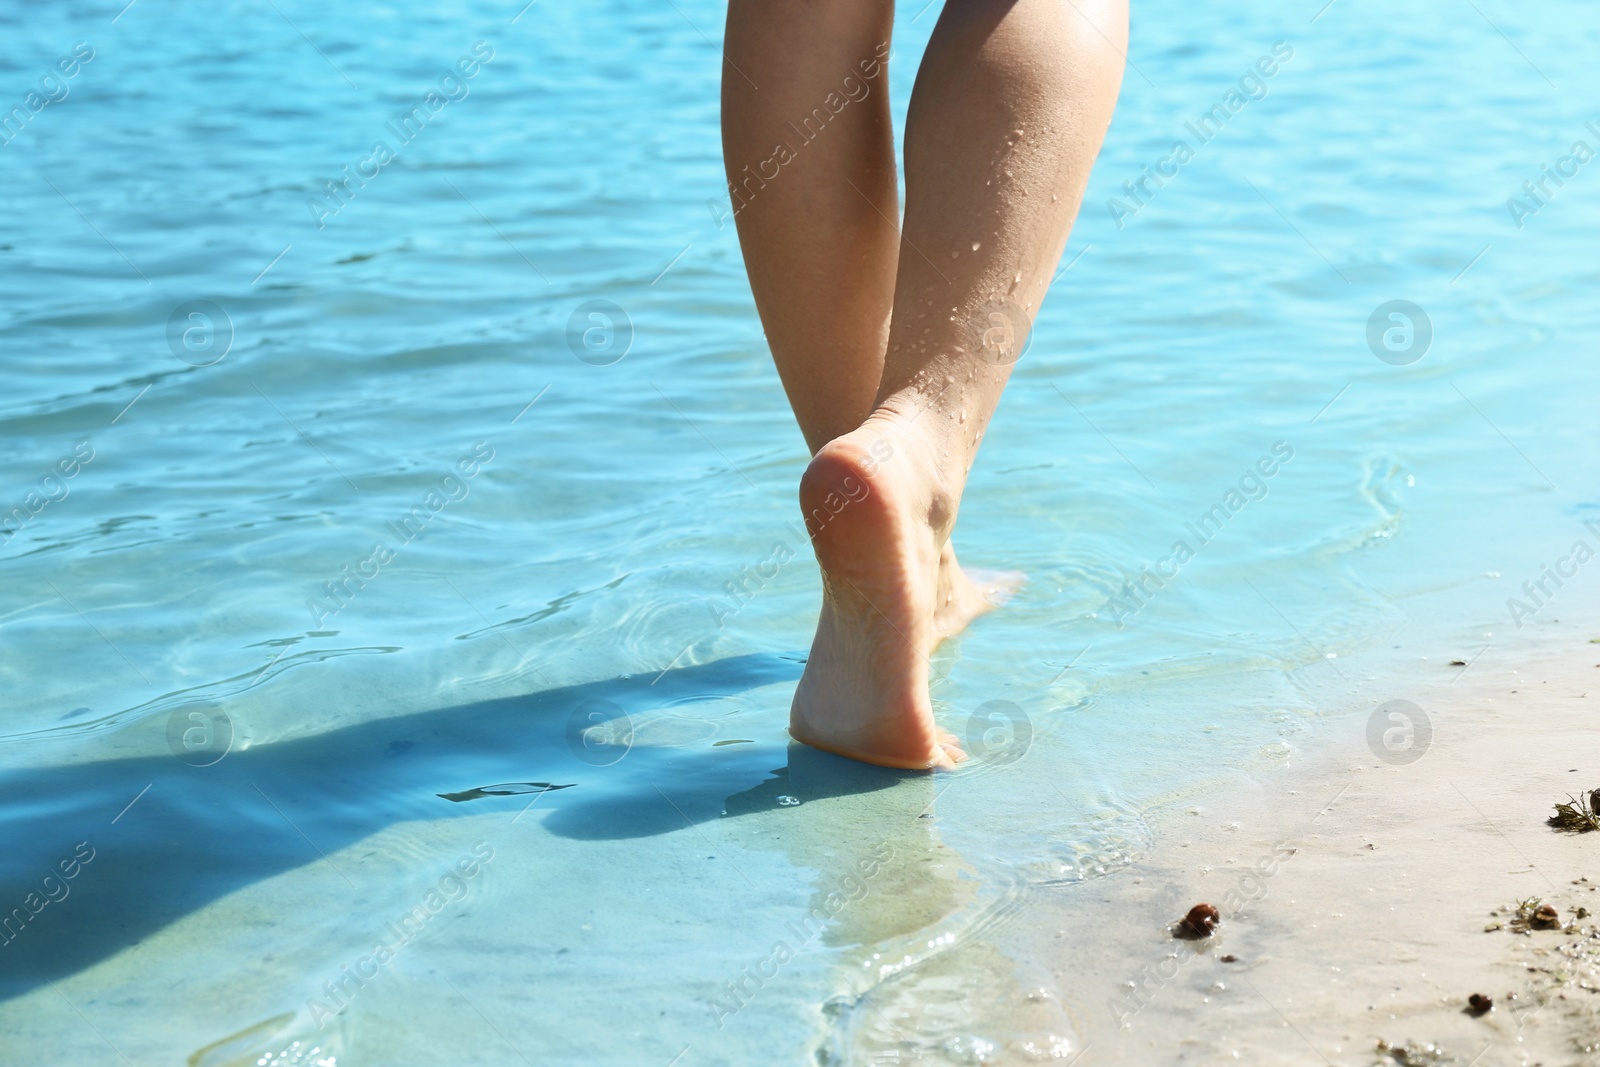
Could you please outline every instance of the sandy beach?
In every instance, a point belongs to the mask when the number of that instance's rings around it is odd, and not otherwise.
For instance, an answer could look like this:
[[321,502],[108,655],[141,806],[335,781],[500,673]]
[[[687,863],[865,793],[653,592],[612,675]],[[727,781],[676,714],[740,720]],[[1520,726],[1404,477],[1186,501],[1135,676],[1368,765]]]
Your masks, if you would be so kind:
[[[1600,786],[1594,755],[1600,731],[1594,715],[1600,654],[1593,627],[1562,621],[1498,642],[1470,667],[1452,666],[1448,649],[1410,655],[1408,696],[1431,721],[1431,742],[1418,746],[1423,730],[1391,735],[1382,760],[1367,743],[1364,718],[1336,724],[1325,747],[1255,789],[1196,806],[1177,804],[1149,816],[1158,843],[1149,856],[1085,888],[1051,924],[1052,897],[1037,898],[1026,920],[1009,924],[1001,944],[1037,965],[1080,1039],[1073,1053],[1083,1063],[1149,1063],[1563,1065],[1595,1062],[1600,1049],[1600,916],[1600,833],[1561,833],[1546,824],[1555,803]],[[1206,940],[1177,940],[1169,927],[1202,900],[1219,907],[1223,923]],[[1531,897],[1559,909],[1559,929],[1530,929],[1516,920],[1516,904]],[[1492,998],[1493,1008],[1480,1016],[1468,1009],[1472,993]]]
[[[1482,590],[1459,586],[1414,599],[1401,632],[1333,662],[1308,660],[1296,676],[1310,727],[1283,715],[1290,756],[1245,767],[1216,765],[1195,774],[1207,784],[1156,800],[1140,812],[1106,816],[1105,831],[1054,884],[1038,881],[973,903],[947,919],[871,959],[884,977],[842,1008],[829,1062],[909,1062],[1126,1064],[1535,1065],[1558,1067],[1596,1062],[1600,1049],[1600,832],[1564,833],[1547,824],[1556,804],[1600,787],[1596,750],[1600,623],[1567,615],[1496,634],[1485,620]],[[1216,906],[1222,921],[1209,938],[1185,938],[1179,921],[1202,901]],[[928,856],[952,855],[961,839],[946,801]],[[1068,767],[1052,762],[1019,781],[1037,788]],[[1529,922],[1540,904],[1556,908],[1556,923]]]

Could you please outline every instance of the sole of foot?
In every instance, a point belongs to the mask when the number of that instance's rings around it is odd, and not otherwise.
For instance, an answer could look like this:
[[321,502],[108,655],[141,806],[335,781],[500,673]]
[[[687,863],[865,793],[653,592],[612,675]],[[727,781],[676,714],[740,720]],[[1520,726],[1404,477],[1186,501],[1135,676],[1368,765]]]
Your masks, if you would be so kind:
[[950,768],[965,757],[953,735],[936,727],[928,692],[929,654],[939,637],[935,621],[943,531],[935,529],[950,508],[937,492],[937,481],[925,458],[932,450],[911,448],[914,430],[876,414],[857,430],[826,445],[816,455],[801,480],[800,503],[822,573],[824,596],[817,632],[791,708],[790,736],[808,745],[865,762],[904,769]]

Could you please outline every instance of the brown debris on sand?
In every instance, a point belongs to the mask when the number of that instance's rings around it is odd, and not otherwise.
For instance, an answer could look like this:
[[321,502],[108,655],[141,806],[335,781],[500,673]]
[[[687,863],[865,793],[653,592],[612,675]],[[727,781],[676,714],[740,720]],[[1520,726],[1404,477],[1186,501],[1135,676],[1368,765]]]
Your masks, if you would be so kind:
[[1175,932],[1176,936],[1191,939],[1209,937],[1220,920],[1220,914],[1214,906],[1208,903],[1199,903],[1193,907],[1179,924]]
[[[1539,897],[1530,897],[1516,902],[1514,914],[1505,925],[1513,932],[1526,935],[1535,929],[1561,929],[1562,925],[1558,909],[1552,905],[1542,902]],[[1501,925],[1497,923],[1485,929],[1498,929]]]
[[1569,794],[1570,803],[1555,803],[1556,814],[1547,819],[1547,824],[1561,832],[1578,833],[1600,830],[1600,789],[1596,789],[1580,798]]

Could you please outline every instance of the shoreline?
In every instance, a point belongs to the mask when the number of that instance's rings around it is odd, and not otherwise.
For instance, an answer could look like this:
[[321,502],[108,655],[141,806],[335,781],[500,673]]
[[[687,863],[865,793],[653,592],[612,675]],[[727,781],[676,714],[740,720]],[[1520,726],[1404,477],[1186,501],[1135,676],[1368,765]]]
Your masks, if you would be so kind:
[[[1488,634],[1456,585],[1412,598],[1398,631],[1345,654],[1306,660],[1289,674],[1300,719],[1283,718],[1285,758],[1212,762],[1213,747],[1197,746],[1192,788],[1158,789],[1142,809],[1128,808],[1063,862],[1059,881],[1025,865],[986,880],[941,919],[904,924],[913,932],[848,953],[814,1054],[826,1064],[867,1063],[915,1047],[932,1062],[997,1064],[1290,1064],[1562,1067],[1595,1061],[1600,1041],[1600,832],[1562,833],[1548,824],[1557,804],[1600,787],[1600,673],[1600,620],[1564,618],[1504,633]],[[964,869],[972,835],[959,802],[941,806],[926,852]],[[1046,796],[1062,750],[1043,748],[1021,764],[1013,788]],[[1220,909],[1222,925],[1208,938],[1176,937],[1178,921],[1202,901]],[[1538,902],[1558,908],[1558,928],[1532,928],[1526,920]],[[1474,994],[1494,1005],[1474,1011]],[[1196,735],[1217,729],[1198,719]]]
[[[1600,835],[1561,833],[1546,824],[1555,804],[1600,786],[1600,770],[1591,757],[1600,739],[1597,629],[1574,622],[1554,622],[1509,640],[1475,678],[1468,669],[1417,674],[1413,655],[1409,697],[1431,711],[1431,728],[1409,734],[1421,755],[1385,750],[1381,737],[1406,742],[1381,702],[1373,711],[1378,728],[1347,715],[1331,724],[1302,762],[1253,789],[1224,790],[1197,807],[1170,806],[1148,814],[1156,839],[1148,855],[1077,892],[1035,896],[1025,918],[996,939],[1003,952],[1043,972],[1073,1026],[1081,1063],[1580,1063],[1600,1046],[1600,917],[1573,918],[1579,906],[1600,914]],[[1174,939],[1168,928],[1202,900],[1221,909],[1223,923],[1212,937],[1193,941]],[[1515,902],[1534,896],[1558,907],[1565,930],[1512,930]],[[1470,1013],[1467,999],[1476,992],[1495,1002],[1485,1015]],[[1094,931],[1089,952],[1081,931]]]

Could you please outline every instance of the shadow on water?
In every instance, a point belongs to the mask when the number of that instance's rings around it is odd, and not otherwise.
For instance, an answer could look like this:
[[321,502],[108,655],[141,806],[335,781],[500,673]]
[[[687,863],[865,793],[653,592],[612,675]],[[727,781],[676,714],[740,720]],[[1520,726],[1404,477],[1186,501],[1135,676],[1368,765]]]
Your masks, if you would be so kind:
[[771,776],[731,796],[726,790],[737,780],[731,776],[671,778],[670,772],[635,764],[626,779],[619,778],[604,794],[591,794],[584,803],[561,806],[546,817],[543,829],[560,836],[580,840],[615,840],[645,837],[682,829],[686,821],[696,823],[743,816],[764,815],[818,800],[878,792],[912,779],[929,780],[927,772],[902,771],[866,765],[790,742],[785,766],[764,771]]
[[[501,783],[544,781],[569,787],[540,796],[544,829],[577,840],[617,840],[681,830],[688,823],[773,810],[798,792],[810,799],[882,790],[905,776],[792,747],[792,765],[772,773],[769,759],[708,759],[712,748],[633,746],[624,768],[595,766],[594,754],[571,742],[574,710],[606,700],[636,718],[797,678],[801,665],[794,657],[757,653],[671,670],[657,678],[613,679],[360,723],[311,737],[255,745],[198,768],[167,754],[14,770],[0,779],[0,918],[10,922],[0,939],[0,1000],[94,965],[238,888],[314,863],[395,824],[481,813],[491,802],[512,813],[533,797],[454,803],[438,794]],[[61,880],[62,863],[75,877]]]

